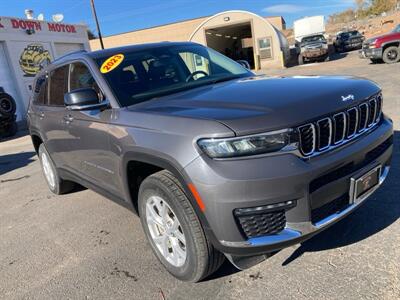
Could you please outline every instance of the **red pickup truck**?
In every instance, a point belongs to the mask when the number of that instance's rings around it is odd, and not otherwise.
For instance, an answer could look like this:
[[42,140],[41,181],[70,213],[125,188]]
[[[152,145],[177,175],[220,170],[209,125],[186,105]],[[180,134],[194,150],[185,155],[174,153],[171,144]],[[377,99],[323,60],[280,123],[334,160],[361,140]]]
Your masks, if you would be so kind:
[[370,59],[374,64],[383,60],[386,63],[395,63],[400,61],[400,23],[393,31],[387,34],[370,38],[366,40],[363,44],[362,50],[360,50],[360,57],[363,58]]

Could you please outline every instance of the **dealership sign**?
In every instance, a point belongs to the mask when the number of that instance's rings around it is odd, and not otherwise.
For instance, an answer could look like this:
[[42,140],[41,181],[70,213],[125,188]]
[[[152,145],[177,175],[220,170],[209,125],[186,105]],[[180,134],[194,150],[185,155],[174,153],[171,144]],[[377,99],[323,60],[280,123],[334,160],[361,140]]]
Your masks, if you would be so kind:
[[4,29],[27,30],[34,30],[35,32],[46,31],[58,33],[77,33],[77,29],[75,25],[56,23],[47,22],[35,20],[31,20],[12,18],[0,18],[0,29]]

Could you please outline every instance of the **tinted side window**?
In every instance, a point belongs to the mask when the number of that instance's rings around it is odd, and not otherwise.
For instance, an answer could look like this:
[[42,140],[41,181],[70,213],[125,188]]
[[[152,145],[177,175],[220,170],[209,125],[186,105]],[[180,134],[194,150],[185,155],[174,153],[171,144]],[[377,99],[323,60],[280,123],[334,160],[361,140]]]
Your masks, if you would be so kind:
[[52,106],[63,106],[64,104],[64,94],[67,92],[66,89],[68,66],[63,66],[51,72],[50,77],[50,91],[49,95],[48,104]]
[[36,82],[34,92],[34,100],[33,102],[38,105],[42,105],[46,104],[47,100],[47,77],[48,76],[44,75],[40,77],[39,77]]
[[90,71],[84,64],[80,63],[74,63],[76,64],[71,64],[70,77],[70,91],[81,88],[93,88],[97,85]]
[[73,63],[75,64],[71,64],[70,70],[69,83],[69,91],[71,91],[82,88],[93,88],[98,94],[100,101],[104,100],[103,99],[103,95],[98,85],[92,75],[90,71],[85,64],[81,63]]

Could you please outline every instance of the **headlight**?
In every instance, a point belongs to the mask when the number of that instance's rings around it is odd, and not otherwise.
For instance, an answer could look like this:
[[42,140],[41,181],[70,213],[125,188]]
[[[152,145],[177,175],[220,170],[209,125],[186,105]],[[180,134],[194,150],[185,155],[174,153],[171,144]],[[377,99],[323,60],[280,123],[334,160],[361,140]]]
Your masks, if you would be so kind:
[[[227,158],[262,154],[280,151],[294,142],[291,134],[292,130],[282,130],[280,131],[241,137],[218,139],[201,139],[197,142],[200,148],[211,158]],[[294,146],[289,149],[293,150]]]
[[377,41],[377,38],[369,40],[366,42],[369,44],[369,48],[376,48],[376,45],[375,45]]

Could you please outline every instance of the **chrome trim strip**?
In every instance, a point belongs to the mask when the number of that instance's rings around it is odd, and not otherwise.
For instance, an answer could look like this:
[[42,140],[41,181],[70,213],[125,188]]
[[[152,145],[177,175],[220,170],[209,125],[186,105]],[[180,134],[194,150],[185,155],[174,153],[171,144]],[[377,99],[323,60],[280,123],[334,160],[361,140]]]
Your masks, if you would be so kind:
[[287,228],[275,235],[265,236],[253,238],[249,239],[247,242],[252,246],[269,245],[282,242],[291,240],[297,238],[301,236],[301,232],[291,229]]

